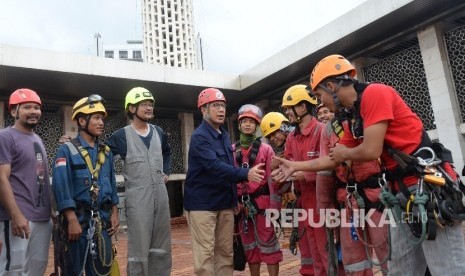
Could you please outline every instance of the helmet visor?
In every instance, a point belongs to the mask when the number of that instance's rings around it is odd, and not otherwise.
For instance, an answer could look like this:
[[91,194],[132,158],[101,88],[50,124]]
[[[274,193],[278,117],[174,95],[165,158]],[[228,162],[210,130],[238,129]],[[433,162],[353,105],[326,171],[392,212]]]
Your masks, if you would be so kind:
[[262,111],[261,112],[260,108],[254,105],[250,104],[246,104],[239,109],[238,114],[239,117],[245,117],[249,114],[252,115],[256,115],[253,117],[258,117],[260,120],[263,116]]

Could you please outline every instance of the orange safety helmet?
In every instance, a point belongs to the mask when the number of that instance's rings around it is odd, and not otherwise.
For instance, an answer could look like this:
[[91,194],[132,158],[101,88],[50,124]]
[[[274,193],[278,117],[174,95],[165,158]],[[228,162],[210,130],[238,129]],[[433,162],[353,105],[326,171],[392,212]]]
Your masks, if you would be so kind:
[[258,124],[260,124],[263,116],[263,114],[261,110],[258,106],[250,104],[246,104],[241,107],[238,112],[238,120],[240,121],[241,119],[246,117],[254,119]]
[[325,79],[329,77],[337,76],[345,74],[348,74],[350,78],[354,78],[356,74],[355,68],[347,59],[340,55],[335,54],[326,57],[319,61],[313,70],[310,77],[310,81],[311,89],[315,90],[321,82]]
[[226,99],[221,91],[215,88],[208,88],[201,91],[198,97],[198,107],[199,109],[204,105],[211,102],[218,101],[224,101],[226,104]]
[[33,102],[42,105],[40,97],[38,96],[36,92],[30,89],[24,88],[20,88],[22,89],[18,89],[15,91],[10,95],[9,104],[9,110],[11,110],[13,106],[19,104],[29,102]]

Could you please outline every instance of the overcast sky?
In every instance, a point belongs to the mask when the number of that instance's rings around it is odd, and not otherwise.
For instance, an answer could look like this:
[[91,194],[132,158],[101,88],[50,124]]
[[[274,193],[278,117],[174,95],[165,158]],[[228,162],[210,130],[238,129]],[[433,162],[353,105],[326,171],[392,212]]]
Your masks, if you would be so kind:
[[[362,3],[366,0],[207,0],[193,0],[195,26],[196,32],[200,34],[203,40],[204,65],[207,70],[231,73],[241,73],[297,41],[322,26]],[[95,54],[94,33],[101,33],[103,44],[121,44],[130,39],[142,39],[141,8],[139,0],[3,0],[0,11],[0,44],[7,44],[83,54]]]

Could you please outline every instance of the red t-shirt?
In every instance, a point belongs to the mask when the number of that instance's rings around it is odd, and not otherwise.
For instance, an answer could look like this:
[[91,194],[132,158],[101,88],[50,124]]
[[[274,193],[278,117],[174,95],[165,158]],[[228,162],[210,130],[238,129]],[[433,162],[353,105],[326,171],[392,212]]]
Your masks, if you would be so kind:
[[[399,150],[408,154],[412,154],[414,150],[418,147],[421,141],[423,129],[423,124],[419,118],[407,105],[393,87],[378,83],[368,85],[362,96],[360,108],[360,114],[364,122],[363,127],[365,128],[383,121],[388,121],[388,125],[384,141],[385,147],[381,155],[381,159],[385,167],[390,170],[396,167],[397,164],[388,152],[386,146]],[[362,142],[354,139],[348,129],[345,129],[345,134],[340,143],[350,147],[354,147],[354,143],[359,144]]]

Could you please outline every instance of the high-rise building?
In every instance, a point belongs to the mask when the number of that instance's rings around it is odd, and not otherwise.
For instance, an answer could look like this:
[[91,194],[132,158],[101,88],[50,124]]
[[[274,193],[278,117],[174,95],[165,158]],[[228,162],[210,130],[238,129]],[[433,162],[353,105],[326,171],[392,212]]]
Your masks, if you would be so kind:
[[194,32],[193,7],[192,0],[142,0],[142,13],[145,61],[149,63],[154,63],[176,67],[196,69],[201,68],[197,53],[198,55],[197,45]]

